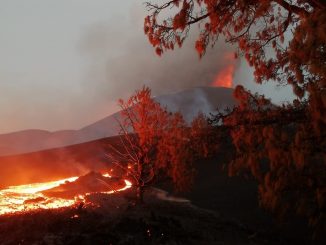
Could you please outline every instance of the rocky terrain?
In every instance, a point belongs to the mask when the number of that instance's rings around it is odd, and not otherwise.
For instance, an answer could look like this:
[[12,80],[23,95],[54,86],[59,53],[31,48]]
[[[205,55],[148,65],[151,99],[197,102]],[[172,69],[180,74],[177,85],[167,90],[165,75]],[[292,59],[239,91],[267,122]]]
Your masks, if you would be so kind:
[[132,190],[118,194],[110,195],[98,194],[90,196],[88,201],[92,201],[92,204],[54,210],[41,210],[24,214],[0,216],[0,244],[6,245],[13,244],[137,244],[234,244],[289,244],[274,234],[266,234],[251,230],[237,222],[223,218],[219,213],[199,208],[188,202],[176,202],[159,199],[157,190],[153,189],[146,192],[144,204],[136,204],[132,196]]

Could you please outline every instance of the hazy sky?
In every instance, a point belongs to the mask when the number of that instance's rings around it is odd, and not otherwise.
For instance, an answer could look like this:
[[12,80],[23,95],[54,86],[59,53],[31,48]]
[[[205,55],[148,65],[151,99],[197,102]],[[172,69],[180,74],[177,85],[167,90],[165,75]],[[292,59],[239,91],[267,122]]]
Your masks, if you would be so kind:
[[[200,62],[190,39],[183,49],[167,54],[160,58],[155,55],[143,32],[143,19],[146,13],[141,0],[127,0],[121,1],[101,0],[0,0],[0,133],[33,128],[50,130],[77,129],[94,122],[116,111],[116,100],[121,97],[125,97],[144,84],[148,85],[152,88],[155,95],[163,94],[196,86],[207,86],[212,83],[217,73],[228,65],[223,61],[223,57],[232,52],[232,48],[220,42]],[[290,95],[290,89],[276,89],[273,85],[259,87],[252,82],[252,75],[244,61],[238,61],[234,84],[241,83],[253,90],[263,92],[277,102]]]

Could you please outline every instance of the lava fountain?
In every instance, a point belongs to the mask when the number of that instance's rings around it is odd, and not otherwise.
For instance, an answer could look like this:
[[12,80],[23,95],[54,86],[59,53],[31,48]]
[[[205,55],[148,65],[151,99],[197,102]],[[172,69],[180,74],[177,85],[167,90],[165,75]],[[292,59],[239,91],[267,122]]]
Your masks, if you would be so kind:
[[[65,185],[72,185],[78,181],[79,177],[71,177],[69,178],[63,179],[55,181],[15,186],[11,186],[5,189],[0,190],[0,215],[11,213],[22,212],[34,210],[39,209],[53,209],[71,206],[77,203],[83,202],[85,200],[85,196],[89,195],[93,193],[98,193],[97,191],[84,193],[64,198],[48,195],[46,193],[51,190],[55,190],[55,189]],[[116,189],[106,190],[109,188],[101,188],[100,193],[111,194],[117,192],[124,191],[132,186],[131,182],[127,180],[124,180],[124,186],[120,187]],[[102,175],[102,178],[110,179],[112,177],[107,173]],[[95,177],[95,180],[102,181],[104,186],[106,182]]]
[[219,73],[216,77],[212,85],[215,87],[223,87],[232,88],[233,80],[233,76],[235,69],[235,68],[234,64],[230,64]]
[[216,75],[214,80],[211,85],[211,86],[218,87],[223,87],[232,88],[233,84],[233,79],[235,71],[236,68],[234,55],[231,53],[229,53],[225,55],[223,59],[226,64],[224,68]]

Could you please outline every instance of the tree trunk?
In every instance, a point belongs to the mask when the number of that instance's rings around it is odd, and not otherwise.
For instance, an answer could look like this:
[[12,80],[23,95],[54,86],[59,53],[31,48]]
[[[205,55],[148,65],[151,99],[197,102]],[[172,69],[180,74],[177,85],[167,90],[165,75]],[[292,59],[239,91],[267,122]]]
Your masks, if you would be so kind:
[[143,204],[144,202],[143,198],[144,190],[143,186],[138,186],[137,189],[136,198],[137,196],[137,201],[139,204]]

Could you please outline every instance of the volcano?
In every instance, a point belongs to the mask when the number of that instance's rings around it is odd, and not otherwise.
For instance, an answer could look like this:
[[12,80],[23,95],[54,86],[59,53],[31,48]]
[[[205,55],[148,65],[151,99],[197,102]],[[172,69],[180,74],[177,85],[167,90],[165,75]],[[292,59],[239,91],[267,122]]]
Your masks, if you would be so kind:
[[[64,130],[53,132],[35,129],[3,134],[0,135],[0,156],[14,155],[61,147],[87,142],[103,138],[114,136],[118,134],[119,130],[116,120],[120,118],[120,112],[117,112],[90,125],[84,127],[78,130]],[[229,88],[205,87],[198,87],[174,93],[159,96],[155,98],[161,105],[166,106],[170,112],[180,111],[188,123],[200,112],[208,114],[217,108],[222,109],[235,106],[235,101],[232,95],[233,90]]]

